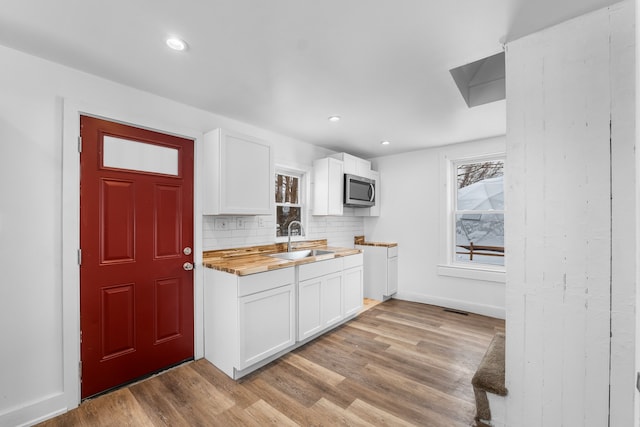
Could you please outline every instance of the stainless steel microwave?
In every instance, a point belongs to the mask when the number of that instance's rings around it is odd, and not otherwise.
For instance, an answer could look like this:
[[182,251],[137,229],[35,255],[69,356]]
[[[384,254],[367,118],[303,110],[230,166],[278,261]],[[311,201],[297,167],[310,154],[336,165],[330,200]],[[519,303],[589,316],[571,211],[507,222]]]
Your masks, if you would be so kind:
[[351,207],[370,207],[375,206],[375,198],[376,194],[375,189],[375,180],[350,174],[344,174],[344,206]]

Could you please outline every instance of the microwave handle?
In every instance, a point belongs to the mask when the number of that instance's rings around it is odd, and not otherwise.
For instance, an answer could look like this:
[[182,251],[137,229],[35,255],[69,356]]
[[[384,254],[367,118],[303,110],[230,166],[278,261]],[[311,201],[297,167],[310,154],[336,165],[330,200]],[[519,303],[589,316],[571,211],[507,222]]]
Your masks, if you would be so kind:
[[370,189],[370,196],[369,201],[372,202],[375,200],[375,187],[373,183],[371,183],[370,185],[369,183]]

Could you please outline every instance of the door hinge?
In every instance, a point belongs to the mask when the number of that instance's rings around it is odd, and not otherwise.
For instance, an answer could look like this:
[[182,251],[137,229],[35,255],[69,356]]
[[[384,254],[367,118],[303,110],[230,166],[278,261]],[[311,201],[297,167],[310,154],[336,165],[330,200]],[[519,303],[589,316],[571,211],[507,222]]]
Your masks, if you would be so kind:
[[80,135],[78,138],[78,152],[81,153],[82,153],[82,138]]
[[82,378],[82,361],[80,361],[79,364],[79,377],[81,381]]
[[77,261],[79,266],[83,265],[82,264],[82,254],[81,249],[78,249],[77,252]]

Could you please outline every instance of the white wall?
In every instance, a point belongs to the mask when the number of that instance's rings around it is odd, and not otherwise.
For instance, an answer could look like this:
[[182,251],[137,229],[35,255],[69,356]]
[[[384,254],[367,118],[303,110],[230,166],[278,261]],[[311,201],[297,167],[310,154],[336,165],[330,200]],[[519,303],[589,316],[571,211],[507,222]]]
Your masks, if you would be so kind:
[[505,314],[504,307],[505,283],[446,276],[438,274],[438,265],[442,264],[446,235],[442,233],[444,205],[443,196],[446,173],[443,169],[443,161],[460,156],[475,156],[505,152],[505,137],[482,140],[372,159],[373,167],[380,172],[381,188],[381,213],[379,218],[365,218],[365,235],[367,240],[399,243],[399,288],[396,298],[438,305],[503,318]]
[[[76,209],[78,184],[73,178],[78,159],[73,136],[63,129],[63,120],[75,113],[63,112],[63,106],[81,106],[84,112],[106,115],[110,118],[196,138],[212,128],[222,127],[254,135],[275,144],[278,162],[302,161],[310,164],[312,159],[328,155],[327,150],[120,85],[0,46],[0,169],[3,178],[0,182],[0,260],[4,277],[0,291],[0,335],[3,340],[0,356],[0,425],[22,425],[58,413],[77,404],[77,362],[79,358],[77,333],[69,324],[77,323],[77,269],[74,263],[76,247],[74,240],[79,228]],[[202,249],[202,226],[198,193],[196,199],[196,262]],[[326,223],[326,232],[332,233],[335,225]],[[196,277],[196,287],[201,286],[201,272]],[[64,270],[71,265],[71,274]]]
[[634,78],[634,3],[627,1],[507,44],[507,98],[508,102],[507,169],[507,332],[507,425],[520,426],[633,426],[635,365],[635,251]]

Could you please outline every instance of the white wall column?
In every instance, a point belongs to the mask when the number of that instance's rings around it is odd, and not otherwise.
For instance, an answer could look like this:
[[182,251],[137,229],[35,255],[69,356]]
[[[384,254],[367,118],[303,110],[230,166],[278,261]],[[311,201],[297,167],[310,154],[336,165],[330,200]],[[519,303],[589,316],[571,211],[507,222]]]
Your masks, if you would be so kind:
[[510,43],[507,48],[507,102],[508,124],[507,147],[507,311],[507,426],[606,426],[631,425],[634,410],[635,332],[635,166],[633,162],[634,138],[634,78],[632,73],[634,57],[633,2],[626,1]]

